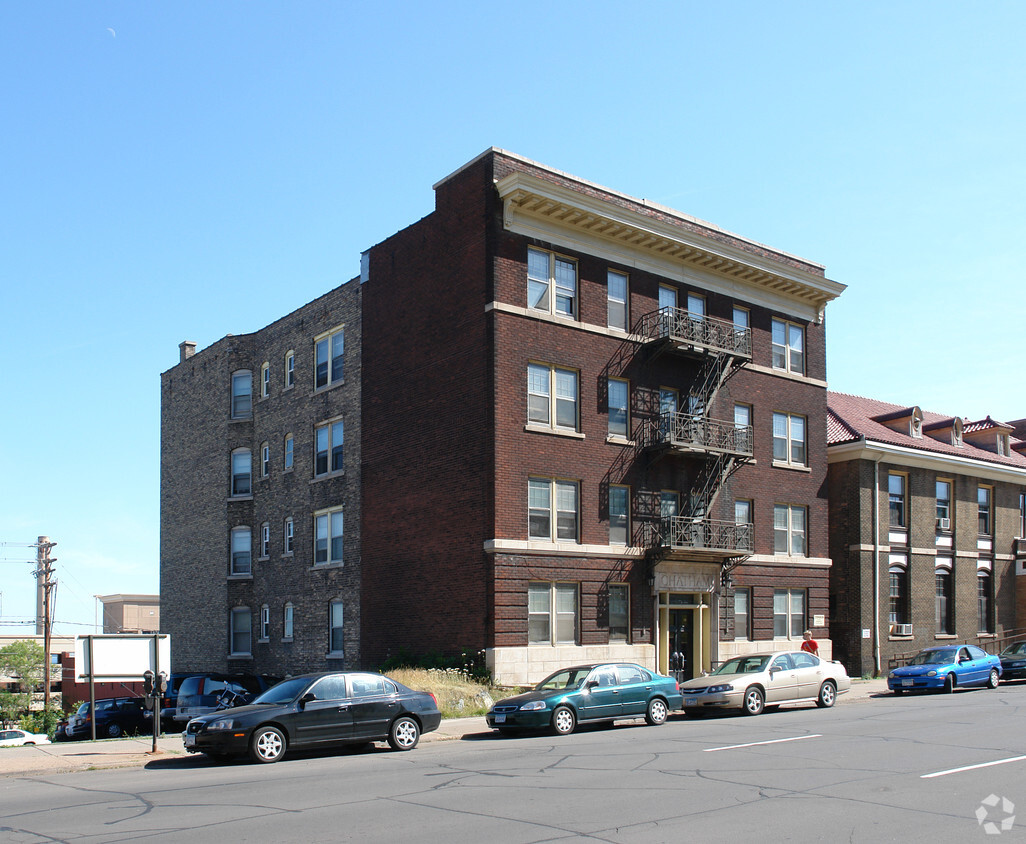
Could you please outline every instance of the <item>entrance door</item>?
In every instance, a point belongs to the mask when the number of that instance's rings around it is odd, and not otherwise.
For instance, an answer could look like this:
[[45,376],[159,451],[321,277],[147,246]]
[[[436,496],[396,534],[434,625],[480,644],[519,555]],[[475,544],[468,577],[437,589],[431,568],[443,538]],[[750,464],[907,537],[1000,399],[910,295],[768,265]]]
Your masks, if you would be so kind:
[[680,681],[691,679],[695,676],[693,644],[693,611],[689,609],[679,609],[671,608],[668,613],[669,653],[669,664],[671,676]]

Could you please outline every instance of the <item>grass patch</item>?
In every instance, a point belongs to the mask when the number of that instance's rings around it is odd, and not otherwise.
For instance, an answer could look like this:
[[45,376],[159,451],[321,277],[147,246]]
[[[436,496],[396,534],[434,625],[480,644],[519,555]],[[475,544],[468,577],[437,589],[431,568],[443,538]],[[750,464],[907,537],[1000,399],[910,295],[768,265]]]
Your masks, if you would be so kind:
[[522,690],[498,687],[473,679],[466,672],[456,669],[393,668],[387,672],[390,677],[414,690],[430,692],[435,695],[443,718],[454,718],[484,715],[495,701],[517,693]]

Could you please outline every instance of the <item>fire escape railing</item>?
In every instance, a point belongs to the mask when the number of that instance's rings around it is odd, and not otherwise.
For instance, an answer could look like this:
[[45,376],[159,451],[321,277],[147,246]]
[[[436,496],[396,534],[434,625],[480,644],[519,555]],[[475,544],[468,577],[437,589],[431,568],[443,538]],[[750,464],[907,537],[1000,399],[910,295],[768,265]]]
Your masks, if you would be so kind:
[[751,330],[746,327],[737,326],[733,322],[717,318],[693,314],[681,308],[667,306],[643,316],[639,321],[635,333],[640,335],[644,342],[666,339],[679,343],[701,346],[741,357],[750,358],[752,353]]

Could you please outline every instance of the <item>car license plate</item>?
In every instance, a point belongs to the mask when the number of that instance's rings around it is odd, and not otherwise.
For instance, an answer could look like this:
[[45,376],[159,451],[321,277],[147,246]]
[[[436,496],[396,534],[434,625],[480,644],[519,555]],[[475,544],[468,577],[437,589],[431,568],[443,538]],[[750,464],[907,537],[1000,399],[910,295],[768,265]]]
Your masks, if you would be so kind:
[[684,706],[693,706],[697,704],[696,698],[692,697],[690,698],[684,698]]
[[186,734],[184,738],[184,746],[189,747],[195,746],[195,742],[196,740],[195,735],[190,734]]
[[904,687],[909,687],[913,686],[913,680],[911,679],[903,679],[901,685]]
[[495,714],[494,719],[495,723],[504,723],[506,719],[506,715],[502,714]]

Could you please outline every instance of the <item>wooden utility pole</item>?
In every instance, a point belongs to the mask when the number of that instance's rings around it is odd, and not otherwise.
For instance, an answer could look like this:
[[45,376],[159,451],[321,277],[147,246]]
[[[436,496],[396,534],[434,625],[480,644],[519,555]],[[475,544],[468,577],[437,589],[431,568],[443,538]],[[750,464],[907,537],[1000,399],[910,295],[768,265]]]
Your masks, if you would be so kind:
[[44,712],[48,711],[50,698],[50,649],[53,608],[53,593],[56,588],[56,580],[53,576],[53,565],[57,559],[50,556],[50,551],[57,543],[50,542],[48,537],[40,536],[37,540],[37,569],[35,574],[42,597],[42,623],[44,642],[43,682],[44,688]]

